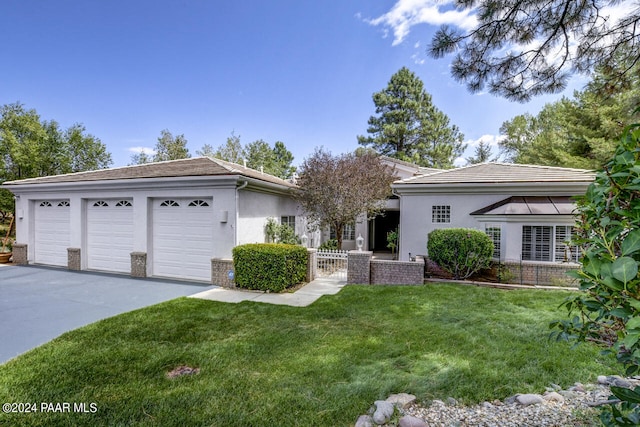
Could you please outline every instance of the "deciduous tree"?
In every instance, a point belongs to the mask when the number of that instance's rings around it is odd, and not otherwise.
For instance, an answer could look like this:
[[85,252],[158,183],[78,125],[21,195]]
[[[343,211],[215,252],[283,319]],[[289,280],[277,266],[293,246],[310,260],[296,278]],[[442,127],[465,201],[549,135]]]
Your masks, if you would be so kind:
[[161,135],[158,139],[155,148],[154,162],[183,159],[190,158],[191,156],[186,146],[187,141],[183,134],[174,137],[171,132],[165,129],[161,131]]
[[342,233],[345,225],[353,222],[363,213],[370,217],[374,216],[384,208],[386,199],[391,193],[390,184],[396,179],[393,169],[381,163],[378,156],[367,153],[358,156],[353,153],[334,156],[329,152],[322,149],[317,149],[310,157],[306,158],[300,167],[297,183],[300,188],[297,198],[311,222],[321,227],[330,226],[335,229],[339,248],[342,243]]
[[374,94],[373,99],[376,109],[376,116],[371,116],[368,121],[369,126],[367,130],[369,136],[358,136],[358,143],[364,146],[370,146],[381,154],[429,167],[440,168],[451,168],[455,159],[461,155],[465,149],[464,136],[455,125],[451,125],[448,117],[434,106],[430,95],[425,91],[423,82],[408,68],[404,67],[392,76],[386,88]]
[[284,143],[280,141],[276,141],[273,148],[268,143],[261,139],[255,141],[243,146],[239,137],[232,133],[226,143],[213,152],[211,156],[236,163],[242,164],[246,161],[246,166],[258,170],[262,170],[266,173],[285,179],[290,179],[296,169],[292,164],[294,158],[292,154],[286,147]]

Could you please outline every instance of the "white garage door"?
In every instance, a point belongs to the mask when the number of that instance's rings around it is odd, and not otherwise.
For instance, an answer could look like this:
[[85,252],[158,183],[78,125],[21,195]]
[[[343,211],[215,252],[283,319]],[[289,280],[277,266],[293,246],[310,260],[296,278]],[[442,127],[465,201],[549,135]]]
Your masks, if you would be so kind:
[[211,281],[211,259],[213,251],[213,210],[211,198],[169,198],[153,200],[153,242],[152,265],[153,275],[159,276]]
[[131,200],[120,199],[118,200],[88,200],[87,205],[87,265],[88,269],[129,273],[131,269],[130,254],[133,250],[133,206]]
[[67,249],[69,245],[70,221],[70,205],[68,200],[45,200],[41,201],[36,201],[35,209],[34,258],[34,262],[42,264],[60,266],[67,266],[68,262]]

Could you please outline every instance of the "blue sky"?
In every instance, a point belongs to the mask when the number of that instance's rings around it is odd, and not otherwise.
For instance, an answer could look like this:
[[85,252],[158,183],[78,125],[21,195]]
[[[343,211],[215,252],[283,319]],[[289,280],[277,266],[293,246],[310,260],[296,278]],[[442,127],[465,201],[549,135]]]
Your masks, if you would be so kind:
[[[131,154],[142,147],[153,148],[162,129],[186,136],[191,154],[207,143],[217,148],[234,132],[244,144],[261,138],[271,144],[279,140],[284,142],[299,163],[321,145],[337,154],[357,149],[357,135],[366,135],[367,119],[375,112],[371,94],[384,88],[392,75],[405,65],[422,79],[435,104],[460,128],[470,146],[467,157],[481,138],[495,144],[502,122],[525,112],[537,113],[544,104],[558,99],[560,95],[539,97],[527,104],[514,103],[486,94],[471,94],[449,76],[448,59],[431,60],[424,51],[438,23],[445,21],[465,25],[470,16],[446,14],[447,10],[434,8],[434,0],[330,0],[322,1],[300,0],[118,0],[100,1],[78,0],[4,0],[0,5],[0,63],[0,104],[20,102],[36,110],[44,120],[56,120],[64,127],[80,122],[107,146],[117,167],[129,164]],[[583,81],[575,79],[570,88],[579,88]]]

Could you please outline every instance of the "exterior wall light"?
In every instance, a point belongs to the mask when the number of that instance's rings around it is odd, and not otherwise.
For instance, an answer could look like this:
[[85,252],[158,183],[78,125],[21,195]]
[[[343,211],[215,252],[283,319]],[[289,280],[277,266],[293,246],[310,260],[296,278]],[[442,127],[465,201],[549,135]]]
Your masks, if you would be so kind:
[[303,233],[302,237],[301,235],[301,240],[302,246],[307,247],[308,240],[308,236],[307,235]]
[[356,238],[356,243],[357,249],[358,251],[362,251],[363,246],[364,242],[364,238],[362,237],[360,233],[359,234],[357,240]]

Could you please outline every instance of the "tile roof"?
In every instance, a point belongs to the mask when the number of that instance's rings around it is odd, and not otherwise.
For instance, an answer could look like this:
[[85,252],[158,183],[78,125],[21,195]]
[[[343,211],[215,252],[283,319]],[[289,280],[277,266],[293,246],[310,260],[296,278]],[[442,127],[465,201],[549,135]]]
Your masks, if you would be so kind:
[[395,158],[385,155],[380,155],[381,159],[388,162],[393,163],[415,169],[415,174],[418,175],[431,174],[429,173],[440,172],[444,169],[439,169],[420,166],[414,163],[413,163]]
[[565,196],[513,196],[471,213],[470,215],[572,215],[576,206],[571,197]]
[[240,165],[219,159],[206,157],[193,158],[160,162],[107,169],[25,179],[16,181],[5,182],[4,185],[18,185],[58,183],[65,183],[95,181],[172,177],[241,175],[247,177],[296,189],[296,185],[274,176]]
[[588,170],[532,165],[501,163],[492,162],[474,165],[432,173],[404,179],[395,183],[396,185],[411,184],[443,184],[488,183],[570,182],[590,182],[594,180],[595,176],[594,172]]

